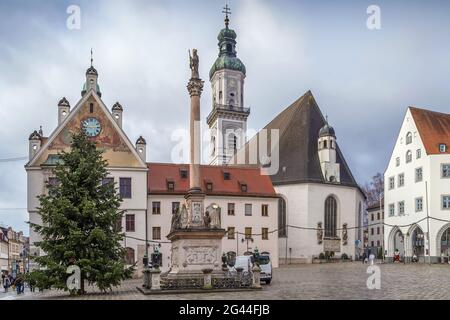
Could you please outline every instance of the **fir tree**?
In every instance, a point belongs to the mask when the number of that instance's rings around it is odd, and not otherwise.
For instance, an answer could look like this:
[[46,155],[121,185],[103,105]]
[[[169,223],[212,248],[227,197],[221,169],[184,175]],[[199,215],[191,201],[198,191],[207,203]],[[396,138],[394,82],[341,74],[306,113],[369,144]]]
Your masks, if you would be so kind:
[[53,170],[53,174],[58,183],[47,184],[48,194],[39,196],[40,206],[37,211],[43,221],[42,225],[30,223],[32,229],[42,237],[42,241],[35,243],[46,254],[35,258],[41,270],[32,271],[30,275],[36,286],[43,289],[52,288],[67,290],[66,281],[70,274],[65,273],[69,265],[77,265],[81,271],[81,288],[78,293],[85,294],[84,285],[85,279],[90,284],[94,284],[102,291],[111,290],[113,286],[118,286],[123,279],[131,278],[135,266],[125,267],[125,252],[120,243],[124,235],[117,226],[124,212],[119,209],[122,200],[118,194],[113,183],[106,183],[107,173],[107,161],[102,158],[102,151],[97,149],[95,143],[89,140],[82,131],[72,135],[71,151],[60,153],[60,160]]

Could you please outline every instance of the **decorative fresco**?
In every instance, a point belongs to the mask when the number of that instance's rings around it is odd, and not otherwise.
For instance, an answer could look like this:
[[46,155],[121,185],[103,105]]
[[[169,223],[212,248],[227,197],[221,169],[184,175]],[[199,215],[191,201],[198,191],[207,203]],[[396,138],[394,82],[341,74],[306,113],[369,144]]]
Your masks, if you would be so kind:
[[139,161],[127,145],[125,141],[121,136],[119,132],[115,129],[114,124],[108,115],[104,113],[102,109],[94,98],[92,97],[85,102],[77,112],[51,143],[42,155],[38,162],[39,164],[44,163],[50,154],[56,154],[61,151],[69,149],[71,139],[71,133],[79,131],[82,127],[86,130],[89,137],[92,141],[96,142],[98,148],[104,151],[104,157],[111,166],[119,166],[130,167],[140,166]]

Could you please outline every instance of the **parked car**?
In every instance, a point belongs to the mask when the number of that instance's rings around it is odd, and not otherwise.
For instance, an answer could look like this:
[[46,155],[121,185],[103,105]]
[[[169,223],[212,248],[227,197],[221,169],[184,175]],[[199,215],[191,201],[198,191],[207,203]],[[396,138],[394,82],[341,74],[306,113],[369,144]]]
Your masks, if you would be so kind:
[[252,258],[254,257],[247,255],[243,255],[245,256],[240,256],[236,257],[236,259],[235,263],[233,267],[233,271],[236,272],[236,269],[240,267],[241,268],[243,269],[243,275],[245,275],[251,272],[252,265]]
[[260,266],[261,272],[261,281],[265,282],[266,284],[270,284],[272,279],[272,266],[269,253],[265,252],[263,252],[263,253],[259,255],[258,261]]

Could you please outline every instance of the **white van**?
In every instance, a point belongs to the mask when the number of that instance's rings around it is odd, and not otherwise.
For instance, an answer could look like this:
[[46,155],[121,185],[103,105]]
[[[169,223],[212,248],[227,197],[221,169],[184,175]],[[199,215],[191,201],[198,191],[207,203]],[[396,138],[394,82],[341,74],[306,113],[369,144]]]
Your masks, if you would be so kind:
[[243,269],[243,275],[245,275],[251,272],[251,269],[253,265],[252,263],[252,259],[253,257],[249,255],[242,255],[244,256],[240,256],[236,257],[236,259],[234,267],[233,266],[234,271],[239,267]]
[[272,279],[272,266],[269,253],[265,252],[262,252],[264,253],[260,254],[258,259],[260,268],[261,270],[261,281],[263,281],[267,284],[270,284]]

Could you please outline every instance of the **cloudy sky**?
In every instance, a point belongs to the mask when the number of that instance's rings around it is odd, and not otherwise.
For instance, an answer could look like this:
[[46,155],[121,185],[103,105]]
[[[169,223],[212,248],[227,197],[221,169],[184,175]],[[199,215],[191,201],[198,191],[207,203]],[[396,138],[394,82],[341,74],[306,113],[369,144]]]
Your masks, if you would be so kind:
[[[450,2],[401,0],[391,1],[291,1],[229,0],[232,11],[231,26],[238,34],[238,55],[247,67],[245,101],[252,111],[248,123],[249,128],[259,129],[310,88],[322,110],[336,130],[339,144],[358,182],[362,184],[378,171],[384,171],[407,106],[413,105],[448,113],[450,109],[450,21],[448,17]],[[74,106],[79,99],[90,57],[90,48],[94,48],[94,65],[98,71],[103,100],[108,107],[118,100],[124,107],[124,128],[133,142],[141,134],[148,140],[147,157],[149,161],[171,161],[172,133],[178,129],[187,129],[189,103],[186,85],[189,74],[187,49],[197,47],[200,58],[200,73],[206,84],[202,100],[202,119],[206,118],[211,106],[211,94],[208,79],[208,71],[218,53],[216,36],[223,26],[222,0],[170,1],[140,1],[122,0],[70,1],[0,0],[0,120],[0,159],[27,157],[29,133],[43,125],[44,134],[49,134],[57,125],[57,102],[64,95]],[[0,160],[0,222],[27,231],[25,160]],[[369,30],[366,25],[368,5],[377,4],[381,10],[381,30]],[[81,29],[67,29],[67,7],[77,5],[81,10]]]

